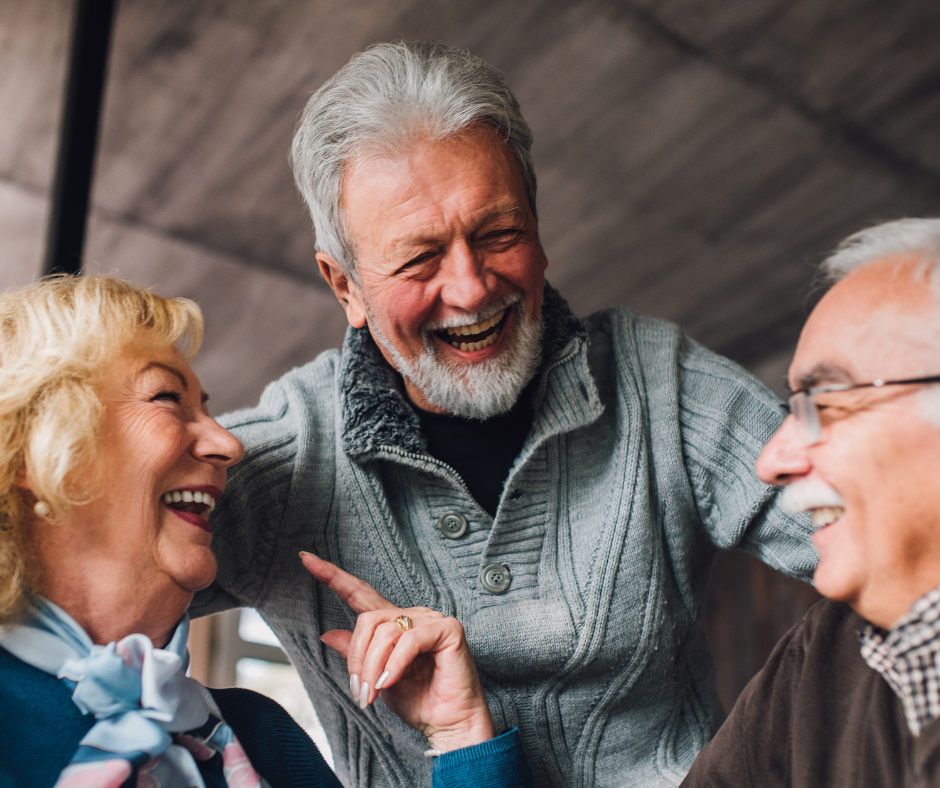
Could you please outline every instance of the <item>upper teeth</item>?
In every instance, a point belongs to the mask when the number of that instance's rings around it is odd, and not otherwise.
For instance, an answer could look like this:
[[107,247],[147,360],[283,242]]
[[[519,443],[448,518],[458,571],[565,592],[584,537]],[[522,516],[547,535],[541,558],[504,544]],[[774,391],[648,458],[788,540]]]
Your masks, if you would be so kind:
[[198,491],[182,490],[171,491],[163,494],[162,499],[164,503],[168,504],[183,502],[189,503],[194,502],[208,505],[210,512],[214,510],[216,503],[216,499],[208,493]]
[[822,507],[811,510],[811,520],[814,527],[820,528],[830,524],[840,518],[844,512],[844,509],[840,507]]
[[445,330],[452,336],[462,336],[475,334],[483,332],[496,325],[502,318],[506,311],[504,310],[480,323],[472,325],[449,328]]

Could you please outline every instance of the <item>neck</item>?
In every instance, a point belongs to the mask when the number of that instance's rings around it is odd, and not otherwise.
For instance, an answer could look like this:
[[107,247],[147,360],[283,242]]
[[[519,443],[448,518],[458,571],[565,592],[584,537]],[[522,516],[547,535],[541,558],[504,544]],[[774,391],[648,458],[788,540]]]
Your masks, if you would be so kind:
[[69,546],[50,544],[61,540],[55,539],[56,525],[46,529],[47,538],[38,546],[44,571],[39,591],[43,596],[63,609],[84,629],[94,643],[103,645],[135,633],[143,634],[150,638],[156,648],[162,648],[168,643],[180,619],[184,614],[192,598],[192,594],[156,572],[149,572],[118,556],[88,554]]
[[411,403],[422,410],[432,413],[442,415],[451,415],[445,410],[435,405],[428,400],[423,393],[409,378],[402,375],[407,396]]
[[881,585],[876,588],[866,589],[854,599],[846,600],[863,618],[885,630],[891,630],[901,618],[905,616],[915,602],[940,584],[940,567],[931,567],[926,571],[913,569],[901,579],[894,583]]

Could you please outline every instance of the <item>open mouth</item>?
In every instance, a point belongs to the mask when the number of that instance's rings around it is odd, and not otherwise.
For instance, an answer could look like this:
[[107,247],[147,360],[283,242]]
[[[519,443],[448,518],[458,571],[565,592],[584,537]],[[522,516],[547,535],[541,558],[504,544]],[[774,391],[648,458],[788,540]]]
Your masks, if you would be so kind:
[[511,310],[507,308],[478,324],[441,329],[435,332],[438,337],[455,348],[467,352],[479,351],[489,347],[495,343],[502,329]]
[[839,507],[828,506],[811,509],[810,511],[812,526],[817,529],[823,528],[837,521],[844,513],[844,507]]
[[183,519],[206,530],[211,532],[207,518],[216,506],[216,497],[208,492],[198,490],[180,489],[164,493],[161,498],[162,503]]

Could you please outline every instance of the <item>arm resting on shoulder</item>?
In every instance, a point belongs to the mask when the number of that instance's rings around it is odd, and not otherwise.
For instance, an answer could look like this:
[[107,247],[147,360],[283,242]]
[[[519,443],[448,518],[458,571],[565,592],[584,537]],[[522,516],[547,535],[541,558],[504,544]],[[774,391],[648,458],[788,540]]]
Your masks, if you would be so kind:
[[703,348],[685,336],[679,351],[680,399],[680,418],[686,464],[701,518],[712,542],[721,548],[741,547],[769,565],[799,579],[810,581],[818,559],[811,541],[812,529],[807,515],[789,513],[780,506],[778,491],[758,480],[755,467],[760,452],[781,424],[783,415],[778,399],[769,389],[736,364]]

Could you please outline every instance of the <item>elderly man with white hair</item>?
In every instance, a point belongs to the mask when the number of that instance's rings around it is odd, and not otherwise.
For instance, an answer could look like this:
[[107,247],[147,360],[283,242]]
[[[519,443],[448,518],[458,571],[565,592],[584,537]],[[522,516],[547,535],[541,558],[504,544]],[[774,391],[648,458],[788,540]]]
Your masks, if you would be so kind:
[[853,235],[823,266],[835,283],[807,319],[789,371],[791,414],[765,448],[757,463],[758,475],[769,484],[786,485],[781,503],[793,511],[811,511],[819,560],[814,579],[817,589],[825,596],[779,644],[761,673],[749,684],[724,726],[700,755],[683,786],[887,787],[940,786],[940,403],[940,219],[894,221]]
[[298,668],[327,733],[344,784],[414,787],[430,779],[427,743],[374,698],[377,675],[347,665],[319,642],[324,630],[352,627],[353,614],[306,575],[296,552],[311,551],[364,579],[398,607],[429,606],[463,622],[497,729],[518,726],[541,786],[676,786],[721,716],[700,614],[711,561],[718,548],[741,546],[779,569],[808,579],[815,564],[808,518],[787,513],[752,471],[758,453],[782,420],[773,394],[736,366],[704,350],[672,325],[613,308],[579,321],[543,276],[548,263],[538,236],[532,135],[502,74],[471,54],[433,44],[382,44],[356,56],[311,97],[295,137],[292,164],[315,225],[320,270],[345,310],[350,326],[341,352],[331,351],[269,386],[258,407],[221,419],[245,444],[246,458],[234,471],[213,522],[218,581],[197,599],[196,614],[243,604],[259,608]]

